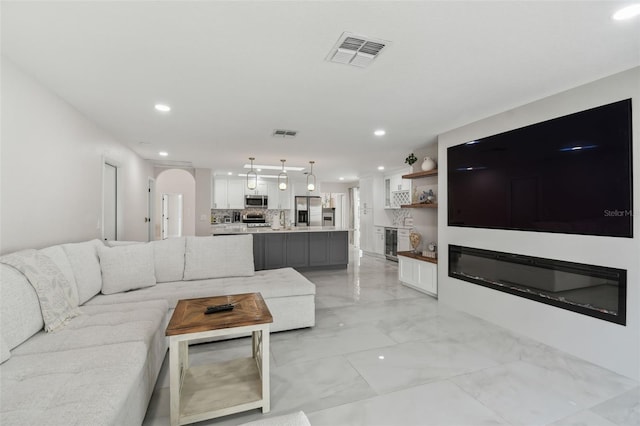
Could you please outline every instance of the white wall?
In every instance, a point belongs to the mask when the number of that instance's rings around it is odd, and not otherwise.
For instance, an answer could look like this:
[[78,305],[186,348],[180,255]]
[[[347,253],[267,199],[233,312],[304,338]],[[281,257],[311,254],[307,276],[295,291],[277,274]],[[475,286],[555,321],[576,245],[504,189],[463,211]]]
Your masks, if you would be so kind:
[[[156,211],[162,212],[162,194],[183,194],[183,223],[182,236],[195,236],[195,226],[196,186],[195,177],[188,171],[181,169],[168,169],[162,171],[157,175],[156,182]],[[156,239],[160,239],[160,232],[161,228],[162,214],[160,213],[156,215]],[[208,215],[210,218],[210,208]]]
[[205,168],[196,168],[195,173],[195,235],[202,236],[206,236],[211,235],[211,210],[212,178],[211,169]]
[[[447,148],[461,143],[627,98],[633,98],[633,163],[635,170],[633,180],[636,209],[640,199],[640,79],[640,68],[635,68],[456,129],[439,136],[439,182],[438,241],[440,246],[439,283],[439,301],[525,335],[637,380],[640,378],[640,215],[634,215],[635,238],[619,238],[451,227],[447,227]],[[627,326],[622,326],[514,296],[448,277],[446,258],[449,244],[453,244],[624,269],[628,271]]]
[[120,195],[122,218],[119,234],[121,239],[147,241],[147,229],[144,219],[147,215],[147,178],[153,174],[149,164],[97,126],[64,101],[21,71],[6,58],[2,56],[1,65],[2,107],[1,111],[0,232],[0,252],[5,253],[25,248],[38,248],[60,243],[86,240],[102,237],[102,161],[105,156],[119,164]]

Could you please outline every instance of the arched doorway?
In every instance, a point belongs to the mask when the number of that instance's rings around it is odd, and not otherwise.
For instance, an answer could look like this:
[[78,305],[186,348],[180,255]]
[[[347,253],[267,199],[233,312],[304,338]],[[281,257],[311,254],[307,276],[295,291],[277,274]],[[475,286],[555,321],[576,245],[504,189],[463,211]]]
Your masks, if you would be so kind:
[[189,171],[181,169],[167,169],[158,173],[156,180],[156,211],[161,212],[156,219],[155,228],[155,239],[161,239],[182,236],[195,236],[195,178]]

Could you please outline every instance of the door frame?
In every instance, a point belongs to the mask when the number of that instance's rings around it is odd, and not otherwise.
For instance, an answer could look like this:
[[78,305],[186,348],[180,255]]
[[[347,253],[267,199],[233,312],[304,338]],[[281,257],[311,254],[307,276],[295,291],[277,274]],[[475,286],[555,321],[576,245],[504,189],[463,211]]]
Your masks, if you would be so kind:
[[101,217],[98,224],[100,232],[101,238],[104,242],[105,238],[105,182],[106,178],[105,173],[105,165],[113,166],[116,170],[116,240],[120,240],[122,237],[122,195],[121,186],[122,176],[121,163],[113,158],[103,155],[101,163],[101,180],[102,184],[101,189]]

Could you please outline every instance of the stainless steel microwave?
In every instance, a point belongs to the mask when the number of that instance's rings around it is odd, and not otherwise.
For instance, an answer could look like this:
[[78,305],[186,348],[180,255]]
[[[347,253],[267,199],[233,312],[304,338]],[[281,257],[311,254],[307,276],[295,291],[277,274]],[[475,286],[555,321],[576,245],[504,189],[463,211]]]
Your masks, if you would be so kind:
[[264,195],[245,195],[245,208],[256,208],[267,209],[268,205],[268,196]]

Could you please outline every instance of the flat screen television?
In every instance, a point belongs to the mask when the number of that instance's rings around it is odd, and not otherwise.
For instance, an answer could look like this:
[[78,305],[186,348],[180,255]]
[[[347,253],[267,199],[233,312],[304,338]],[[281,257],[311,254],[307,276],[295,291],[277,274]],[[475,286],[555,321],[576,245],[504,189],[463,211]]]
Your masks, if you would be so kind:
[[632,133],[631,98],[450,147],[447,151],[448,207],[448,226],[456,226],[621,237],[632,237]]

